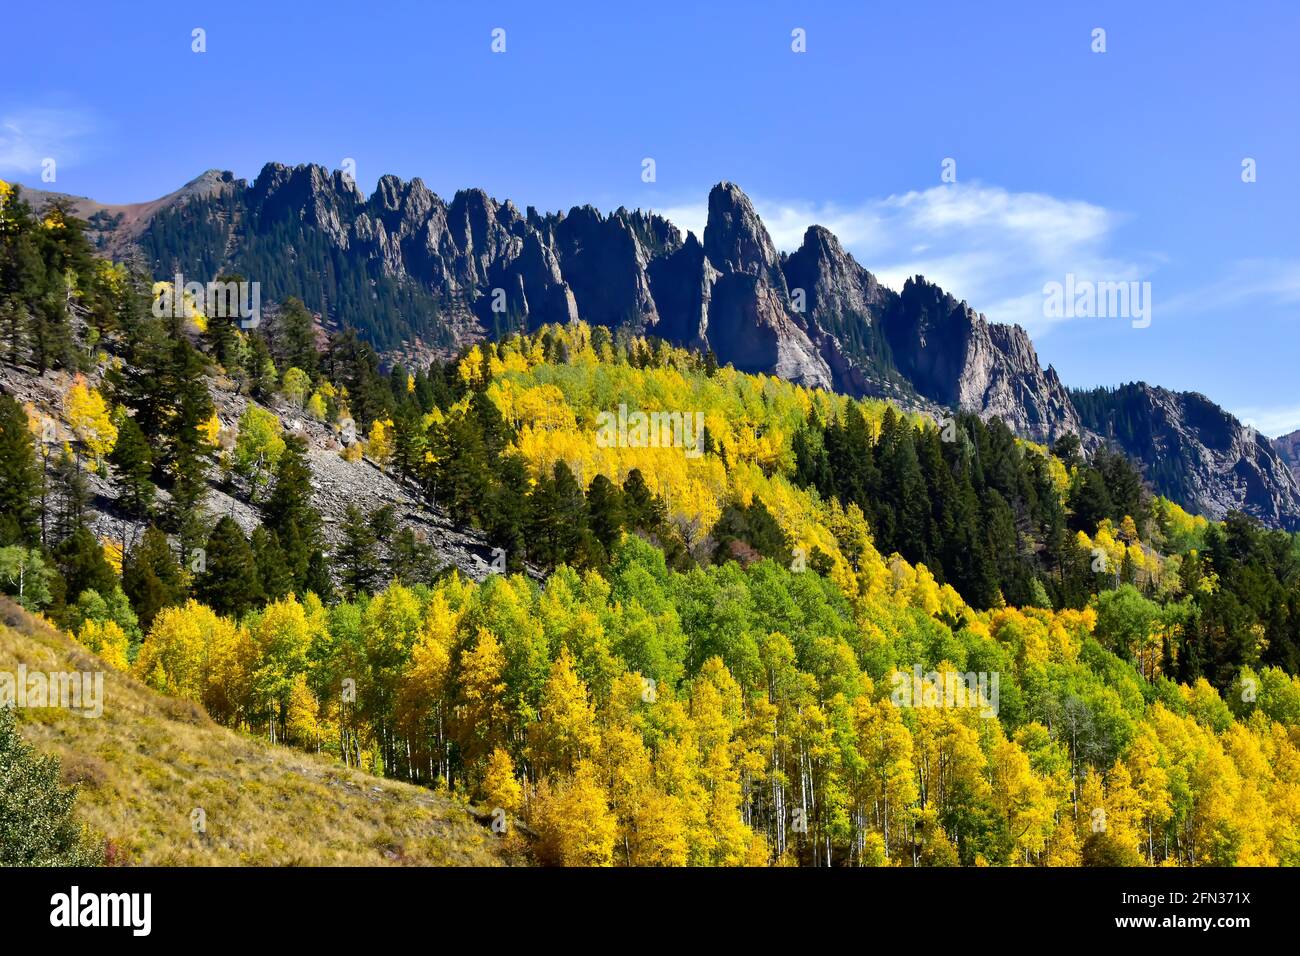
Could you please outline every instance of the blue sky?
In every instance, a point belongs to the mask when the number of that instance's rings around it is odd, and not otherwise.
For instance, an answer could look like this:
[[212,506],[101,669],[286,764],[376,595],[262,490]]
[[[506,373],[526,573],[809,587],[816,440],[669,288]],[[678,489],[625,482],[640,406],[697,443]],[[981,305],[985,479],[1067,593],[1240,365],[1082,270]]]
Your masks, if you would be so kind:
[[[1032,331],[1040,356],[1072,386],[1139,380],[1203,392],[1272,435],[1300,427],[1300,229],[1299,56],[1300,6],[1293,3],[708,3],[314,3],[295,14],[287,4],[151,2],[13,5],[5,13],[7,44],[0,95],[0,177],[40,186],[40,159],[57,159],[56,189],[114,203],[154,199],[214,166],[251,179],[266,161],[339,165],[350,156],[367,192],[382,173],[420,178],[445,198],[466,185],[549,210],[580,204],[658,208],[686,228],[701,227],[708,188],[722,178],[738,182],[753,198],[780,247],[793,248],[812,221],[831,227],[861,262],[894,286],[911,272],[925,273],[996,321],[1017,321]],[[1138,329],[1126,318],[1045,319],[1042,286],[1069,274],[1088,280],[1151,282],[1151,324]],[[191,52],[191,30],[206,30],[207,53]],[[491,52],[492,29],[505,29],[506,53]],[[791,51],[793,29],[806,30],[806,53]],[[1257,182],[1242,182],[1242,160],[1255,159]],[[956,183],[941,181],[943,160],[956,161]],[[1105,29],[1106,53],[1092,52],[1094,28]],[[656,182],[641,181],[645,157],[656,162]]]

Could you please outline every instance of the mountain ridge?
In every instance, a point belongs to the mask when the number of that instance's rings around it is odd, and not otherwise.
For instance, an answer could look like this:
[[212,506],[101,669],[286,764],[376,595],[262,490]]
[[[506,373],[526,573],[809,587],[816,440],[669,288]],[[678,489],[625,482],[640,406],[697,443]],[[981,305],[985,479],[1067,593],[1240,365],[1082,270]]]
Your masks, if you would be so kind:
[[[1048,444],[1067,434],[1079,434],[1088,448],[1108,439],[1140,462],[1155,488],[1214,518],[1237,506],[1278,527],[1300,527],[1300,484],[1270,445],[1250,442],[1245,427],[1217,406],[1214,412],[1237,431],[1227,446],[1242,453],[1235,462],[1199,440],[1183,414],[1198,402],[1168,393],[1146,403],[1152,424],[1166,428],[1161,441],[1139,440],[1124,429],[1091,427],[1052,366],[1043,367],[1025,329],[995,322],[922,276],[911,277],[898,292],[883,285],[824,226],[810,225],[798,250],[780,253],[749,199],[738,185],[723,180],[710,190],[708,222],[699,238],[656,213],[620,208],[606,214],[587,204],[552,213],[497,200],[481,189],[461,189],[445,201],[418,179],[383,175],[368,198],[348,175],[318,165],[267,163],[252,183],[213,169],[154,202],[112,207],[77,198],[72,210],[90,221],[92,239],[104,255],[134,259],[161,280],[179,272],[206,278],[234,272],[263,283],[263,300],[298,296],[330,326],[355,325],[391,360],[417,367],[482,338],[576,319],[713,353],[721,363],[851,395],[888,398],[903,407],[941,417],[957,409],[1002,419],[1022,438]],[[1181,476],[1161,462],[1161,448],[1180,447]]]

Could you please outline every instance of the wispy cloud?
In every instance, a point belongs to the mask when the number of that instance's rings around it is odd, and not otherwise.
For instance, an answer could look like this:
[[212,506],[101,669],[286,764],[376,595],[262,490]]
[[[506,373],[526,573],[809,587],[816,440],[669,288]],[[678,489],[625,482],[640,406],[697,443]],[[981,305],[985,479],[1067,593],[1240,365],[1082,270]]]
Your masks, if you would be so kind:
[[[1017,323],[1040,335],[1053,322],[1043,315],[1043,285],[1073,273],[1079,280],[1112,281],[1148,279],[1159,261],[1154,255],[1141,262],[1117,254],[1109,250],[1123,215],[1090,202],[1030,192],[1013,192],[1000,187],[971,183],[946,185],[868,200],[853,206],[751,197],[778,248],[789,251],[799,247],[807,226],[819,223],[835,233],[856,258],[888,285],[899,289],[909,276],[922,274],[996,321]],[[705,205],[681,205],[658,210],[682,228],[701,234],[708,214]]]
[[0,114],[0,173],[33,174],[41,171],[44,160],[53,158],[58,166],[74,166],[84,158],[90,137],[95,133],[97,124],[89,114],[81,110],[58,108],[25,108]]
[[1262,434],[1274,438],[1300,430],[1300,404],[1291,405],[1243,408],[1234,412],[1242,422],[1253,427]]
[[1222,277],[1172,298],[1167,307],[1172,315],[1186,316],[1240,309],[1252,305],[1283,306],[1300,305],[1300,260],[1266,258],[1262,259],[1244,259],[1231,263]]

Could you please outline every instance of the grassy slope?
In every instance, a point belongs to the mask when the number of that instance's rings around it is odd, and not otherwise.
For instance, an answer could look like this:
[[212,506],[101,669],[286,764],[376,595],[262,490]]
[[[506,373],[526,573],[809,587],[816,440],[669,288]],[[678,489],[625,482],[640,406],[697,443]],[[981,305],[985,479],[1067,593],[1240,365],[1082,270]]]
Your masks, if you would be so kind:
[[[149,865],[500,865],[509,861],[490,829],[463,803],[426,790],[349,770],[330,760],[262,742],[215,725],[197,705],[160,695],[124,674],[112,670],[75,641],[0,598],[0,671],[15,672],[21,662],[30,670],[105,671],[104,713],[95,720],[61,709],[20,709],[19,720],[23,736],[43,751],[60,756],[66,782],[80,783],[79,815],[95,832],[108,838],[125,862]],[[193,834],[189,815],[196,806],[206,811],[206,834]]]

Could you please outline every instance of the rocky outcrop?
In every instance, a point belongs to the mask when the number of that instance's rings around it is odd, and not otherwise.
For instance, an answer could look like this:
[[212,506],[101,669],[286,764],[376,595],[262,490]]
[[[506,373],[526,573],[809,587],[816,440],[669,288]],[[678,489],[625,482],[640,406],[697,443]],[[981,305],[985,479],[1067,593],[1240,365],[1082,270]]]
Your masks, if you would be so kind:
[[[663,217],[620,208],[607,216],[587,205],[562,214],[520,210],[477,189],[460,190],[447,204],[420,181],[385,175],[367,199],[349,176],[313,165],[267,164],[251,185],[228,174],[206,174],[155,211],[153,221],[141,231],[139,244],[155,274],[235,272],[262,283],[264,300],[298,295],[330,325],[355,324],[382,349],[405,357],[430,343],[446,352],[483,335],[577,319],[714,351],[720,360],[745,371],[770,373],[810,386],[891,398],[910,407],[954,405],[1005,418],[1023,434],[1044,439],[1071,427],[1053,372],[1040,372],[1027,341],[1012,340],[978,320],[982,334],[939,346],[922,315],[853,260],[828,230],[811,226],[799,251],[781,257],[747,195],[734,183],[721,182],[710,191],[708,220],[703,237],[685,236]],[[900,341],[906,369],[895,368],[890,348]],[[961,321],[942,331],[964,334]]]
[[1069,395],[1052,368],[1042,369],[1028,335],[1018,326],[992,324],[964,303],[918,276],[906,282],[896,307],[885,313],[885,332],[895,368],[922,395],[945,406],[978,412],[982,417],[1003,419],[1017,434],[1048,443],[1063,434],[1079,432],[1080,424]]
[[1139,382],[1120,387],[1073,393],[1083,425],[1118,445],[1141,464],[1153,488],[1194,512],[1217,520],[1236,508],[1273,527],[1300,530],[1300,483],[1269,440],[1199,393],[1173,391]]
[[808,335],[808,326],[792,308],[789,293],[776,249],[746,194],[733,184],[722,182],[711,190],[703,247],[705,258],[720,273],[712,288],[706,340],[719,359],[743,371],[769,373],[812,387],[831,388],[833,381],[830,368]]
[[[311,473],[312,501],[322,516],[324,541],[331,550],[342,544],[346,507],[353,503],[366,512],[391,505],[398,527],[408,527],[431,548],[437,566],[423,570],[431,572],[447,565],[478,581],[491,574],[493,550],[482,533],[456,524],[439,506],[427,502],[420,493],[367,459],[348,461],[342,457],[340,440],[332,428],[277,398],[276,404],[266,406],[289,428],[305,440]],[[66,421],[64,398],[74,379],[66,372],[50,370],[40,376],[0,361],[0,392],[31,408],[32,413],[51,422],[55,442],[70,440],[72,433]],[[91,530],[102,540],[131,545],[143,534],[147,524],[128,515],[118,505],[118,487],[102,472],[87,470],[84,475],[90,508],[86,517]],[[246,482],[234,475],[225,481],[213,462],[203,505],[210,523],[225,515],[234,519],[249,534],[264,517]],[[252,399],[237,392],[228,380],[214,376],[207,381],[224,437],[232,434]],[[165,509],[171,499],[167,489],[158,489],[157,507]]]
[[656,333],[667,340],[680,343],[688,347],[702,350],[708,347],[709,316],[713,286],[719,274],[706,257],[702,246],[693,233],[688,233],[686,239],[676,251],[652,260],[647,270],[652,292],[661,319]]
[[858,264],[829,230],[816,225],[808,227],[800,248],[782,260],[782,268],[794,307],[805,318],[810,337],[831,371],[834,388],[852,395],[886,397],[914,406],[919,396],[894,369],[882,327],[886,314],[897,307],[898,294],[880,284],[874,275]]
[[1274,451],[1289,468],[1299,481],[1300,479],[1300,431],[1296,431],[1275,439],[1271,443]]
[[628,214],[623,208],[606,218],[589,205],[574,209],[553,227],[555,248],[563,276],[573,289],[578,315],[590,323],[614,327],[625,326],[641,334],[654,330],[660,319],[647,272],[652,252],[643,241],[660,224],[663,228],[662,248],[675,247],[680,241],[676,228],[661,219],[654,223],[643,213]]

